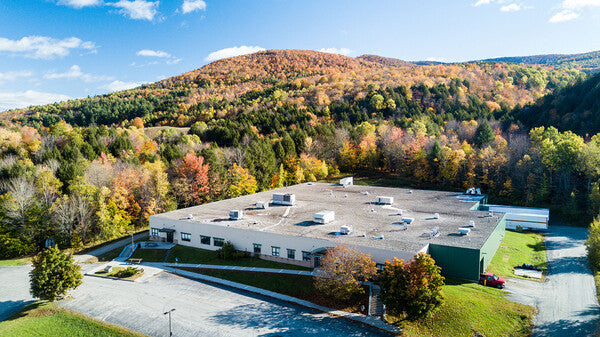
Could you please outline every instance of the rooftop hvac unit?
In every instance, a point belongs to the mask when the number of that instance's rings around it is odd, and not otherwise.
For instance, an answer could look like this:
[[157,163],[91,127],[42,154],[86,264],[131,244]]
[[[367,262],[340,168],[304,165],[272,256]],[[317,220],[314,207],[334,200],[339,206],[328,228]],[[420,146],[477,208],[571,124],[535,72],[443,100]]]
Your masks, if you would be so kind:
[[409,194],[413,194],[413,190],[409,190],[408,192]]
[[473,227],[474,229],[475,225],[475,221],[471,220],[469,222],[469,227]]
[[434,218],[435,219],[439,219],[440,218],[440,214],[438,213],[434,213],[433,219]]
[[414,220],[414,218],[402,218],[402,221],[408,224],[411,224]]
[[466,194],[467,194],[471,195],[476,194],[476,190],[473,186],[472,188],[467,189]]
[[462,227],[458,228],[458,230],[459,234],[464,235],[468,235],[470,233],[471,229],[469,228],[463,227]]
[[393,197],[381,196],[377,196],[376,199],[376,203],[378,204],[385,205],[389,205],[393,204],[394,200],[394,198]]
[[488,216],[491,217],[493,217],[493,211],[489,211],[491,212],[488,212]]
[[187,219],[193,219],[193,215],[192,214],[188,214]]
[[320,211],[322,212],[315,213],[313,216],[313,222],[320,224],[324,224],[329,223],[335,220],[335,215],[334,211]]
[[239,210],[231,210],[229,213],[229,219],[232,220],[238,220],[242,218],[243,216],[243,211]]
[[259,209],[264,209],[268,208],[268,203],[261,201],[257,201],[256,204],[256,208]]
[[279,193],[275,193],[274,195],[273,193],[273,204],[279,205],[283,205],[292,206],[295,204],[295,194],[290,194],[286,193],[286,194]]
[[340,227],[340,233],[343,235],[347,235],[351,233],[352,229],[352,227],[348,225],[344,225]]
[[482,194],[480,188],[477,188],[476,190],[476,194],[479,195],[481,195]]
[[353,177],[348,177],[340,179],[340,185],[344,187],[351,186],[353,185]]
[[398,209],[397,215],[398,215],[402,216],[403,214],[403,210],[402,209]]

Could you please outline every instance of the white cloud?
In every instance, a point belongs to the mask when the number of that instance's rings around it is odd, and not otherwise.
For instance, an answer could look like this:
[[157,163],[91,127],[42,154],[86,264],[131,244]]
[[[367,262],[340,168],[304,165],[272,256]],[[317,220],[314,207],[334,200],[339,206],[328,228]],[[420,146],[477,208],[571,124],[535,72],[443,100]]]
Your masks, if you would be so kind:
[[215,61],[220,59],[249,54],[265,50],[266,49],[258,46],[242,46],[238,47],[225,48],[211,53],[204,59],[207,61]]
[[579,14],[574,12],[570,10],[564,10],[562,11],[557,13],[549,19],[550,24],[551,23],[558,23],[570,21],[578,18]]
[[586,7],[600,7],[600,0],[564,0],[560,6],[566,9],[580,9]]
[[473,5],[476,7],[482,5],[486,5],[491,3],[493,1],[491,0],[479,0]]
[[0,83],[6,81],[12,81],[25,77],[29,77],[33,75],[33,73],[29,71],[8,71],[10,72],[0,73]]
[[580,15],[583,9],[589,7],[600,7],[600,0],[563,0],[559,7],[561,10],[552,16],[549,20],[550,23],[558,23],[565,22],[577,19]]
[[134,82],[126,82],[118,80],[116,80],[100,88],[107,89],[112,92],[115,91],[121,91],[134,88],[140,86],[141,84],[142,83]]
[[446,62],[445,59],[437,57],[429,57],[425,59],[425,61],[432,62],[438,62],[442,63]]
[[352,52],[350,49],[346,48],[323,48],[319,50],[321,52],[337,54],[343,55],[347,55],[351,53]]
[[132,19],[136,19],[147,20],[152,21],[157,13],[156,9],[159,5],[159,1],[153,2],[152,1],[138,0],[129,1],[125,0],[121,0],[114,3],[110,3],[109,5],[120,8],[119,12],[124,15],[128,16]]
[[518,11],[524,9],[521,5],[514,3],[510,3],[512,4],[505,5],[500,8],[500,11],[507,12]]
[[22,38],[19,40],[13,40],[0,37],[0,52],[7,52],[16,55],[20,55],[31,58],[42,59],[52,59],[56,57],[63,57],[69,54],[72,49],[82,49],[92,51],[96,49],[95,43],[87,41],[85,42],[80,39],[75,37],[67,38],[61,40],[45,36],[28,36]]
[[113,80],[114,78],[110,76],[99,75],[95,75],[83,73],[78,65],[73,65],[69,70],[63,73],[48,73],[43,77],[46,79],[81,79],[86,82],[90,82],[105,81]]
[[89,6],[96,6],[102,4],[102,0],[59,0],[58,3],[62,5],[64,5],[78,9]]
[[205,1],[199,0],[184,0],[182,6],[182,10],[183,14],[185,14],[196,11],[200,10],[204,10],[206,9],[206,5]]
[[0,92],[0,111],[2,111],[10,109],[23,108],[34,105],[41,105],[72,99],[69,96],[61,94],[33,91],[32,89],[24,92]]
[[163,51],[158,50],[154,50],[144,49],[137,52],[136,55],[140,56],[149,57],[169,58],[172,56],[168,53]]

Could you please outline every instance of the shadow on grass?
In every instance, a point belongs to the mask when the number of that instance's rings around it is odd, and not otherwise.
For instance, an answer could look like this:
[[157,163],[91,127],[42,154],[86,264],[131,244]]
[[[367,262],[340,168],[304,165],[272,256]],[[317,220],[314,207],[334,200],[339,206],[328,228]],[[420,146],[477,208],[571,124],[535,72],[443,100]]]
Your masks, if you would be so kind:
[[532,249],[533,251],[538,252],[545,251],[546,249],[545,245],[543,241],[541,241],[534,244],[527,244],[527,247]]

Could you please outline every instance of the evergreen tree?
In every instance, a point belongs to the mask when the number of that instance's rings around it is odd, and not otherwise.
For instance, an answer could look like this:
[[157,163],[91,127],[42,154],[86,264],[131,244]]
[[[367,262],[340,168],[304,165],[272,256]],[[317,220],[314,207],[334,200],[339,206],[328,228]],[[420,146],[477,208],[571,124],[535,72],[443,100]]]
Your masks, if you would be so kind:
[[58,248],[49,248],[37,254],[32,261],[33,269],[30,273],[30,291],[33,296],[42,300],[54,301],[63,297],[69,290],[74,289],[80,285],[82,281],[81,266],[75,264],[71,255],[59,250]]
[[478,126],[476,130],[474,140],[475,144],[479,147],[482,147],[493,141],[495,136],[494,132],[491,127],[488,123],[487,121],[482,121]]

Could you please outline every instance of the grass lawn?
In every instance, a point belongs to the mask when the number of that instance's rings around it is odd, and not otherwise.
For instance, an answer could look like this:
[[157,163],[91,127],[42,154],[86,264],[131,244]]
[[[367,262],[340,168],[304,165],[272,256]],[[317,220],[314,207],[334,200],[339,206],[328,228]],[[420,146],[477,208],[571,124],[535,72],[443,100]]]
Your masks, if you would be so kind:
[[143,263],[144,261],[151,262],[163,262],[167,254],[168,250],[164,249],[136,249],[132,257],[130,258],[141,258]]
[[[286,269],[301,270],[312,270],[310,268],[289,264],[248,257],[236,259],[225,260],[218,257],[216,251],[214,251],[178,245],[171,249],[167,262],[175,262],[175,258],[177,258],[179,263],[192,263],[201,264],[224,265],[255,267],[266,268]],[[162,261],[154,261],[156,262],[163,262]]]
[[368,288],[365,286],[365,294],[360,301],[353,303],[347,303],[334,300],[323,296],[314,288],[313,277],[302,275],[291,275],[267,273],[238,271],[189,268],[182,267],[181,269],[236,282],[279,293],[306,300],[324,306],[351,312],[359,312],[360,305],[368,306]]
[[519,232],[506,230],[504,239],[501,244],[487,269],[487,271],[504,278],[508,277],[525,278],[514,275],[514,267],[523,263],[532,264],[546,272],[547,266],[546,251],[544,241],[544,236],[542,233],[528,232]]
[[0,266],[14,266],[23,265],[29,263],[31,259],[31,257],[22,257],[24,258],[19,258],[3,260],[0,260]]
[[[413,322],[404,321],[396,322],[403,327],[403,336],[472,336],[472,328],[485,336],[530,336],[535,308],[512,302],[504,298],[506,292],[501,290],[483,286],[473,283],[463,283],[447,278],[447,283],[444,287],[445,303],[431,317]],[[388,316],[388,319],[394,320],[393,317]]]
[[56,307],[54,304],[43,304],[39,302],[26,307],[22,310],[4,321],[0,322],[0,336],[9,337],[42,337],[46,336],[51,337],[58,337],[65,336],[74,337],[101,336],[105,337],[120,336],[145,336],[145,335],[114,325],[99,321],[81,314],[61,308]]
[[98,261],[100,262],[104,262],[111,261],[119,256],[122,251],[124,248],[125,247],[120,247],[115,249],[114,249],[98,257]]

